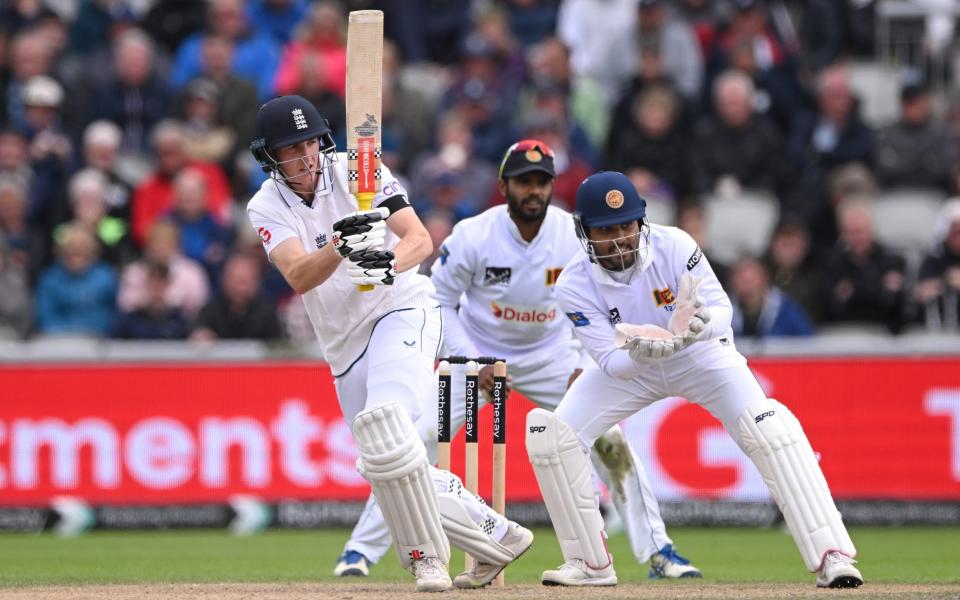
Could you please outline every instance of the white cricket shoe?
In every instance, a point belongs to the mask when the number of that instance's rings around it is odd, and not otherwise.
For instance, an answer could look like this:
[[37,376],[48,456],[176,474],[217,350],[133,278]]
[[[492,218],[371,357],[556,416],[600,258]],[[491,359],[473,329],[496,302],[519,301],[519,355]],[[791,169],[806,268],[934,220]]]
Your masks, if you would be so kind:
[[555,586],[616,586],[617,579],[612,563],[601,569],[590,568],[583,559],[573,559],[553,570],[544,571],[541,579],[542,585]]
[[440,592],[448,590],[452,587],[452,583],[448,573],[446,565],[437,557],[428,557],[412,561],[411,569],[416,579],[416,590],[419,592]]
[[461,589],[472,589],[484,587],[492,582],[507,565],[515,561],[532,546],[534,539],[533,533],[529,530],[514,522],[510,521],[506,533],[499,543],[510,551],[513,555],[513,559],[507,563],[499,564],[491,564],[475,560],[471,570],[463,572],[454,579],[454,587]]
[[652,579],[675,578],[697,578],[702,577],[700,570],[693,566],[688,559],[678,554],[672,544],[665,544],[658,552],[651,556],[649,563],[650,567],[648,577]]
[[826,588],[856,588],[863,584],[863,578],[858,569],[854,566],[855,560],[837,551],[829,551],[825,557],[816,581],[817,587]]

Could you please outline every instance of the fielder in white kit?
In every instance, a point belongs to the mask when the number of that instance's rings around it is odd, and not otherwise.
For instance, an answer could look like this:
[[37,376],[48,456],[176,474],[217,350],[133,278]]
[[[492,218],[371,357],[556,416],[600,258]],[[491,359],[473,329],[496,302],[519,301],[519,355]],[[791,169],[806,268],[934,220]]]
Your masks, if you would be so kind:
[[617,581],[590,480],[586,450],[613,425],[663,397],[681,396],[702,406],[723,423],[728,433],[756,465],[781,510],[807,568],[816,574],[818,587],[858,587],[863,577],[853,565],[856,551],[835,506],[817,460],[797,419],[782,403],[767,398],[734,345],[730,326],[732,306],[700,249],[689,235],[679,229],[646,223],[645,202],[625,175],[602,171],[586,179],[577,190],[575,220],[586,253],[565,267],[556,286],[558,301],[597,366],[588,369],[575,381],[554,413],[536,408],[527,415],[527,450],[562,549],[566,564],[543,574],[543,583],[574,586],[615,585]]
[[[512,388],[522,393],[539,406],[554,411],[573,379],[592,361],[573,337],[570,324],[558,307],[553,288],[564,265],[583,252],[570,213],[551,205],[555,155],[547,144],[538,140],[522,140],[509,148],[500,162],[499,189],[508,202],[459,223],[442,245],[431,275],[444,320],[444,355],[494,356],[508,360]],[[628,445],[620,427],[615,425],[595,443],[591,456],[598,473],[610,490],[638,562],[651,561],[649,577],[699,577],[701,572],[673,549],[643,467]],[[335,574],[366,574],[367,562],[376,562],[387,551],[390,541],[377,508],[368,505],[345,547]],[[465,420],[464,387],[453,386],[451,430],[457,432]],[[493,385],[492,365],[480,370],[480,387],[488,397]],[[424,437],[431,455],[436,446],[435,428]],[[456,587],[476,587],[466,578],[457,578]]]
[[[369,482],[381,507],[401,563],[415,575],[417,591],[443,591],[453,586],[447,571],[450,543],[470,553],[487,566],[483,574],[491,579],[532,544],[531,532],[495,513],[477,497],[464,491],[457,477],[431,466],[416,427],[427,399],[435,392],[433,368],[441,338],[441,316],[429,279],[416,273],[416,266],[433,251],[428,234],[406,199],[406,192],[384,166],[382,173],[382,190],[373,201],[374,210],[357,213],[357,201],[349,192],[345,154],[338,155],[327,123],[310,102],[299,96],[283,96],[265,103],[258,112],[251,151],[269,177],[247,205],[248,216],[269,257],[303,300],[327,362],[333,371],[338,399],[345,418],[350,422],[360,453],[357,467]],[[373,291],[359,292],[357,285],[374,284]]]

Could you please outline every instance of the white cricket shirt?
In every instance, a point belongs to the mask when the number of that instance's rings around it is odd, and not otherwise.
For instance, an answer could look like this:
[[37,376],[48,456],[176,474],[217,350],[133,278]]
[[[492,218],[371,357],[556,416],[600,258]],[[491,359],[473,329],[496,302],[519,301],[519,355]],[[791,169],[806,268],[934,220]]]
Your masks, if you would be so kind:
[[571,342],[570,327],[556,303],[555,285],[563,266],[583,250],[575,234],[571,214],[550,205],[537,236],[529,243],[523,240],[505,205],[498,205],[476,216],[459,222],[442,245],[431,275],[440,305],[449,309],[460,305],[459,321],[468,339],[456,335],[449,321],[445,322],[444,343],[449,353],[467,355],[492,355],[510,360],[534,352]]
[[[393,286],[375,286],[370,292],[359,292],[346,275],[347,260],[343,260],[328,280],[303,295],[304,304],[320,344],[323,355],[336,376],[343,374],[364,352],[376,321],[387,313],[402,308],[437,306],[431,299],[433,287],[428,278],[413,269],[397,274]],[[308,253],[315,252],[329,243],[333,224],[348,214],[358,210],[356,199],[349,193],[346,153],[339,153],[337,162],[323,171],[323,179],[309,207],[282,181],[271,178],[265,181],[246,206],[251,225],[258,233],[268,255],[281,243],[290,238],[298,238]],[[382,191],[375,196],[373,207],[377,207],[389,197],[406,196],[406,191],[386,167],[382,166]],[[392,249],[400,240],[388,227],[384,245],[384,249]]]
[[[650,225],[649,249],[642,263],[627,284],[613,280],[610,274],[583,254],[565,267],[556,287],[558,301],[586,350],[606,374],[626,379],[635,377],[654,361],[641,363],[632,360],[627,352],[614,347],[614,325],[619,322],[641,325],[652,324],[669,330],[669,320],[675,308],[680,276],[688,270],[693,276],[704,278],[697,294],[704,298],[711,314],[705,339],[724,337],[732,344],[733,339],[730,325],[732,314],[731,303],[702,252],[695,242],[685,231],[672,227]],[[696,353],[707,345],[698,341],[665,360],[672,360],[688,353]]]

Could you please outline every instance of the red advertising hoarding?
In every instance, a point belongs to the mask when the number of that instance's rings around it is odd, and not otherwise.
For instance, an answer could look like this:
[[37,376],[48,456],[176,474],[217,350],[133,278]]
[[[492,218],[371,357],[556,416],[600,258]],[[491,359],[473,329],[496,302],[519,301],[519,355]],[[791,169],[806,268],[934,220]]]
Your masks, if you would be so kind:
[[[79,496],[94,504],[148,504],[220,502],[235,494],[253,494],[265,500],[362,500],[369,490],[354,468],[357,455],[347,424],[341,419],[328,367],[314,363],[273,363],[126,365],[37,365],[0,367],[0,506],[46,505],[54,495]],[[769,394],[791,407],[804,426],[837,499],[960,500],[960,358],[916,359],[751,360],[751,366]],[[764,500],[768,497],[759,475],[712,416],[679,398],[661,400],[623,424],[662,500],[694,498]],[[514,393],[508,404],[508,501],[539,501],[539,494],[523,448],[523,420],[531,404]],[[490,412],[486,408],[481,417],[481,457],[489,456]],[[490,460],[482,460],[481,481],[490,481]],[[455,443],[454,470],[462,466],[462,453]]]

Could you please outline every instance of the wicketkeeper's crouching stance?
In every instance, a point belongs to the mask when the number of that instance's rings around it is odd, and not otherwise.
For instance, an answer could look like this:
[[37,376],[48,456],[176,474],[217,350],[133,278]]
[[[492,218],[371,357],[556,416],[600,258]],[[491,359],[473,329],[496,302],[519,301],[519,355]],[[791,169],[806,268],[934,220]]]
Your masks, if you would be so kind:
[[816,574],[818,587],[858,587],[863,578],[853,563],[856,550],[842,522],[816,458],[798,421],[786,406],[766,396],[732,342],[730,302],[696,243],[679,229],[648,224],[644,202],[628,179],[618,172],[601,172],[586,179],[577,191],[575,221],[587,255],[565,267],[556,286],[559,304],[574,324],[577,335],[598,365],[577,378],[554,413],[536,408],[528,414],[525,444],[566,561],[557,569],[544,572],[541,580],[548,585],[615,585],[617,580],[594,493],[587,449],[613,425],[661,398],[678,395],[702,406],[721,421],[731,436],[757,467],[782,512],[807,568]]

